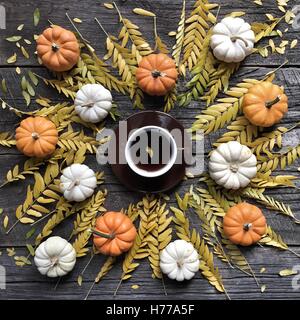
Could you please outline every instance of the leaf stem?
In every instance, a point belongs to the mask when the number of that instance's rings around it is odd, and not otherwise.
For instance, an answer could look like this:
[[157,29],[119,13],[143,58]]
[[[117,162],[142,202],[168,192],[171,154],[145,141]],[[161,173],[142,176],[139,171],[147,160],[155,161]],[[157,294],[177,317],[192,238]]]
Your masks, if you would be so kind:
[[8,108],[9,111],[13,111],[18,117],[21,117],[23,115],[28,114],[26,115],[31,114],[24,111],[22,111],[14,107],[13,107],[10,105],[0,97],[0,101],[5,104]]
[[76,26],[75,25],[74,23],[70,17],[67,12],[65,14],[68,19],[72,25],[73,27],[76,31],[80,37],[83,42],[89,44],[89,41],[83,37],[83,36]]
[[156,40],[158,36],[157,29],[157,18],[156,14],[153,18],[154,30],[154,37]]
[[90,287],[84,299],[85,300],[87,300],[96,283],[95,279],[94,281]]
[[123,279],[123,274],[114,292],[114,296],[116,296],[119,289],[122,283]]
[[275,73],[289,62],[289,61],[287,58],[282,64],[273,70],[267,73],[263,79],[261,80],[264,81],[268,78],[271,77],[269,76]]
[[119,16],[120,22],[124,21],[123,20],[123,18],[119,9],[116,3],[114,1],[113,4]]
[[92,251],[94,250],[92,250],[90,259],[89,259],[87,263],[81,272],[80,275],[83,275],[90,264],[95,256],[94,252]]
[[100,27],[107,37],[110,38],[109,34],[108,34],[98,19],[95,17],[94,19],[96,22]]
[[51,211],[43,217],[42,218],[37,220],[34,222],[29,225],[32,226],[33,226],[42,221],[48,217],[56,211],[57,210],[53,210]]
[[162,279],[162,284],[165,296],[167,296],[168,295],[166,289],[165,282],[164,281],[164,277],[162,273],[162,277],[161,281]]

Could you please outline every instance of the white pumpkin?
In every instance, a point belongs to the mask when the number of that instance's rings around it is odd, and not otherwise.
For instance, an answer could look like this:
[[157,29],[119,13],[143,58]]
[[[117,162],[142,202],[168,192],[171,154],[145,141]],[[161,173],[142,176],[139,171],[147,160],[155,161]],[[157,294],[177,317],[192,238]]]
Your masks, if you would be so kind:
[[235,190],[247,186],[252,178],[256,175],[257,169],[256,165],[257,163],[256,157],[248,147],[243,145],[236,141],[232,141],[219,145],[211,154],[209,162],[209,170],[211,178],[215,180],[217,184],[221,185],[227,189],[233,189]]
[[99,84],[87,84],[83,86],[79,89],[81,90],[77,91],[74,103],[75,107],[75,110],[82,120],[87,122],[96,123],[102,121],[108,114],[112,107],[112,96],[109,90],[108,90]]
[[241,18],[226,17],[217,24],[213,28],[211,40],[210,44],[214,55],[218,60],[223,61],[228,63],[235,62],[239,62],[245,59],[245,57],[251,53],[253,49],[255,40],[255,35],[251,28],[250,24],[246,22]]
[[167,245],[166,249],[163,249],[160,255],[160,267],[161,271],[167,275],[170,279],[174,279],[178,281],[189,280],[194,277],[195,273],[199,270],[200,261],[199,260],[199,256],[192,244],[184,240],[175,240]]
[[82,164],[72,164],[72,165],[64,169],[60,178],[60,187],[63,194],[65,198],[69,201],[73,201],[80,202],[86,199],[92,195],[97,185],[97,181],[96,177],[95,172],[86,165]]
[[38,269],[41,274],[50,277],[60,277],[65,275],[71,271],[74,267],[76,262],[76,253],[74,248],[69,242],[62,238],[58,236],[54,236],[49,238],[38,246],[35,252],[34,262]]

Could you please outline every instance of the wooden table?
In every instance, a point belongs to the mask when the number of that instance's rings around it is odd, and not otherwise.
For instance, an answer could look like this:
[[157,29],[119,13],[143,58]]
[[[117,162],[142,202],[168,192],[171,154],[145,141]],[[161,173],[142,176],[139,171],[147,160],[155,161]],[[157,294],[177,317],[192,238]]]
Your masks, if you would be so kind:
[[[101,5],[104,1],[87,0],[83,1],[7,0],[0,3],[5,6],[7,15],[7,30],[0,30],[0,67],[1,79],[6,78],[12,97],[7,97],[7,102],[20,108],[26,109],[20,86],[20,76],[16,74],[15,67],[19,66],[23,72],[30,69],[41,75],[50,76],[49,72],[38,64],[34,56],[35,46],[30,46],[30,59],[25,59],[19,53],[17,64],[8,66],[6,59],[18,49],[3,39],[9,36],[17,34],[16,27],[25,22],[23,33],[29,40],[48,25],[47,19],[66,28],[72,28],[64,15],[67,11],[71,17],[81,18],[84,22],[78,26],[86,38],[90,40],[99,54],[103,55],[105,51],[104,44],[105,36],[94,22],[94,16],[98,18],[109,32],[116,34],[119,29],[116,12],[107,10]],[[0,243],[2,254],[0,262],[7,270],[7,290],[0,290],[0,299],[83,299],[103,261],[101,255],[94,258],[85,273],[83,284],[80,288],[77,283],[77,276],[87,262],[88,257],[79,260],[72,274],[63,279],[55,291],[54,286],[57,281],[41,276],[34,267],[16,267],[13,258],[6,254],[6,247],[14,247],[19,255],[27,255],[25,235],[29,228],[20,224],[6,237],[1,226]],[[254,247],[243,250],[261,284],[267,285],[265,292],[261,293],[254,280],[246,275],[223,264],[217,260],[227,291],[232,299],[300,299],[300,290],[293,290],[291,283],[293,277],[279,277],[278,272],[283,269],[291,268],[295,265],[300,265],[300,258],[289,252],[263,247]],[[123,283],[115,299],[225,299],[224,295],[217,293],[199,273],[192,281],[182,284],[166,280],[168,296],[164,296],[163,289],[160,280],[152,280],[150,268],[147,262],[143,262],[134,274],[132,279]],[[300,120],[300,68],[299,49],[288,50],[286,56],[274,55],[268,59],[264,59],[257,55],[253,55],[247,59],[232,80],[232,84],[245,77],[260,78],[267,72],[277,67],[287,58],[290,62],[278,72],[276,82],[285,86],[289,99],[289,112],[281,124],[288,126]],[[129,0],[117,2],[123,14],[138,24],[147,39],[153,39],[151,20],[132,14],[132,8],[140,6],[157,13],[158,18],[158,32],[171,48],[173,40],[166,34],[172,30],[176,30],[181,10],[182,0]],[[221,5],[220,17],[232,11],[247,11],[247,21],[266,21],[265,12],[280,16],[275,0],[264,0],[264,7],[259,7],[251,1],[239,0],[228,1],[217,0]],[[105,186],[108,190],[107,208],[118,209],[138,200],[141,196],[127,190],[116,180],[108,166],[104,166],[105,178]],[[265,210],[269,224],[279,233],[293,250],[300,255],[300,229],[289,219],[270,211]],[[1,220],[6,213],[13,222],[16,207],[23,201],[27,183],[13,183],[0,190],[0,207],[5,208]],[[110,273],[91,292],[90,299],[112,299],[121,271],[120,260]],[[26,159],[14,148],[9,149],[1,147],[0,152],[0,179],[4,179],[6,173],[14,164],[21,163]],[[193,122],[194,117],[204,107],[204,103],[194,102],[187,108],[176,108],[170,113],[181,121],[187,129]],[[274,189],[270,194],[289,204],[300,219],[299,189]],[[19,119],[7,110],[0,110],[1,131],[13,131]],[[114,93],[114,98],[118,105],[123,119],[133,113],[130,100],[126,97]],[[41,96],[48,97],[54,102],[65,101],[64,97],[51,88],[40,85],[38,91]],[[72,227],[72,223],[69,219],[55,230],[55,234],[67,237]],[[38,6],[42,17],[38,27],[33,27],[32,19],[33,11]],[[286,144],[293,143],[299,139],[299,131],[295,130],[287,136]],[[211,144],[221,132],[206,137],[205,145],[207,153],[210,149]],[[195,181],[184,181],[176,190],[182,194]],[[289,41],[299,37],[299,33],[290,28],[286,36]],[[298,163],[284,170],[285,174],[297,174]],[[95,170],[99,170],[95,157],[90,156],[87,163]],[[194,1],[187,0],[187,9],[190,13]],[[146,100],[146,105],[149,110],[154,101]],[[34,110],[38,106],[33,102],[29,108]],[[172,193],[170,204],[174,204],[174,193]],[[130,288],[135,284],[140,285],[137,290]],[[199,224],[196,218],[191,217],[195,225]],[[261,267],[267,268],[265,272],[260,274]],[[296,1],[290,1],[290,6],[296,5]],[[109,122],[107,126],[114,126],[114,122]]]

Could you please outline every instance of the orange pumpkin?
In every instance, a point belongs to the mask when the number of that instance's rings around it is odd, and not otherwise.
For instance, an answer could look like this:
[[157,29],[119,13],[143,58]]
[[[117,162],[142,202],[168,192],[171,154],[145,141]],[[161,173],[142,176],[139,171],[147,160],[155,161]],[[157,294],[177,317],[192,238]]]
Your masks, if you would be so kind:
[[266,220],[261,210],[257,207],[248,203],[244,202],[236,205],[230,208],[227,212],[223,220],[223,227],[225,235],[235,244],[244,246],[248,246],[253,244],[259,241],[266,231]]
[[100,253],[107,255],[113,256],[117,256],[129,250],[132,246],[136,236],[136,229],[129,217],[121,212],[117,212],[111,211],[106,213],[102,216],[98,217],[96,221],[95,228],[93,231],[94,236],[93,240],[94,244]]
[[37,52],[39,57],[43,63],[48,69],[59,72],[70,70],[77,62],[79,58],[80,51],[78,42],[74,33],[70,31],[58,26],[54,26],[53,28],[48,28],[38,37],[37,42]]
[[279,122],[288,110],[288,98],[284,93],[281,87],[270,82],[266,81],[257,84],[250,88],[248,92],[244,96],[242,105],[243,111],[246,117],[252,124],[263,127],[269,127]]
[[44,158],[54,152],[58,138],[58,132],[53,122],[43,117],[29,117],[21,121],[20,126],[16,130],[16,145],[19,151],[30,157]]
[[155,96],[161,96],[172,90],[175,85],[178,75],[178,74],[174,60],[165,54],[160,53],[158,54],[151,54],[145,57],[140,61],[139,66],[136,71],[136,76],[137,82],[140,88],[145,92],[150,95]]

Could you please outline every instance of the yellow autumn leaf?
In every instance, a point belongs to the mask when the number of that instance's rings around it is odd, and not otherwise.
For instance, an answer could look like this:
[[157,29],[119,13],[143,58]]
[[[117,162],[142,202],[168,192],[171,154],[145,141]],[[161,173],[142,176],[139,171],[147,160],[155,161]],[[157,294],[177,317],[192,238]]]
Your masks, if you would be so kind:
[[147,10],[140,8],[135,8],[134,7],[133,12],[136,14],[144,16],[154,17],[157,16],[153,13]]

